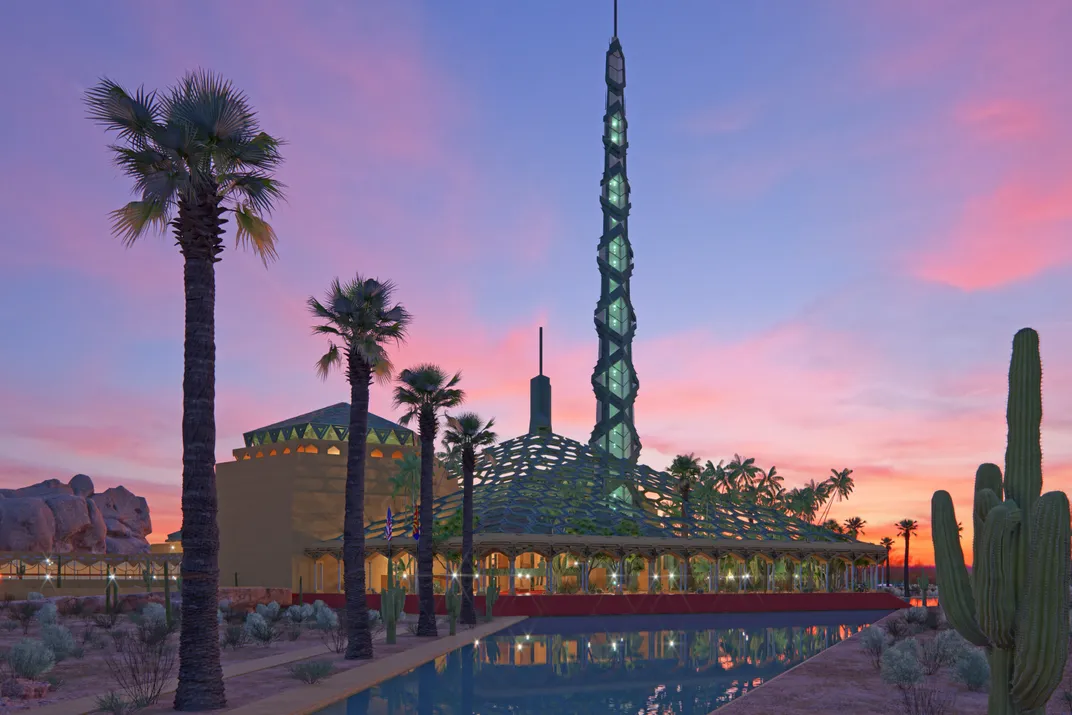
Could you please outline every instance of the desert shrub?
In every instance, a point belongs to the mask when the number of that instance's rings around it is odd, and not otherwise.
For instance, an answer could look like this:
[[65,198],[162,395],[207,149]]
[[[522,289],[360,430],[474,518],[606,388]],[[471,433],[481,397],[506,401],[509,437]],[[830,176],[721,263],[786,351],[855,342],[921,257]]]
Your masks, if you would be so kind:
[[66,617],[77,617],[83,614],[86,608],[85,603],[81,598],[74,597],[60,599],[57,603],[57,608],[60,615]]
[[312,606],[308,604],[290,606],[286,611],[286,615],[292,623],[299,624],[309,621],[314,618],[314,610]]
[[922,687],[917,685],[902,690],[904,709],[905,715],[945,715],[953,713],[956,699],[955,693],[944,694],[934,688]]
[[67,682],[62,678],[54,675],[50,675],[45,678],[45,682],[49,684],[51,690],[57,690],[63,686]]
[[30,626],[42,604],[28,600],[12,606],[8,610],[8,617],[22,627],[24,635],[28,633]]
[[259,613],[254,612],[248,614],[245,621],[244,628],[247,635],[251,640],[258,642],[264,645],[269,645],[279,638],[279,633],[274,623],[268,621]]
[[176,665],[176,651],[168,642],[147,643],[139,639],[129,639],[124,650],[106,659],[107,667],[113,679],[129,700],[134,709],[140,709],[156,703],[162,691],[172,676]]
[[950,665],[954,663],[962,653],[974,647],[955,630],[951,629],[939,632],[935,637],[935,641],[941,644],[941,648],[947,657],[945,665]]
[[277,601],[273,601],[268,604],[257,604],[255,608],[256,612],[269,622],[273,622],[277,621],[281,618],[280,605]]
[[951,627],[943,609],[939,608],[937,612],[937,617],[936,628],[941,631],[948,631]]
[[902,639],[910,635],[913,629],[907,620],[905,613],[898,612],[887,619],[884,625],[887,632],[893,639],[898,640]]
[[35,615],[35,618],[41,626],[57,624],[58,616],[58,608],[54,603],[48,602],[41,606]]
[[143,607],[140,613],[140,622],[165,625],[167,621],[165,607],[160,603],[150,602]]
[[107,713],[109,715],[128,715],[133,709],[130,703],[129,703],[118,694],[112,691],[105,695],[96,697],[96,704],[97,712]]
[[9,650],[6,657],[9,666],[16,677],[32,680],[37,680],[43,675],[52,670],[56,662],[55,656],[45,643],[37,639],[23,639]]
[[39,602],[41,601],[45,601],[44,595],[38,592],[29,592],[27,595],[27,601],[35,601]]
[[292,623],[289,623],[282,628],[281,631],[284,637],[289,641],[295,641],[301,638],[302,631],[300,626]]
[[412,635],[416,636],[418,632],[419,622],[419,618],[408,618],[405,622],[406,627],[408,632]]
[[884,652],[880,660],[880,670],[883,681],[896,686],[903,690],[917,684],[923,680],[924,675],[922,666],[920,662],[918,645],[914,638],[909,638],[893,645]]
[[247,644],[248,639],[244,625],[229,624],[224,631],[222,639],[222,647],[231,647],[234,651]]
[[307,684],[314,684],[322,680],[331,675],[334,669],[334,665],[329,661],[314,661],[310,662],[300,663],[290,667],[290,672],[293,677]]
[[57,663],[62,661],[75,654],[78,647],[74,637],[69,629],[61,625],[55,624],[42,626],[41,635],[41,640],[53,653]]
[[108,631],[115,627],[119,619],[119,614],[114,612],[112,613],[98,613],[93,616],[93,623],[99,628]]
[[334,627],[322,629],[321,634],[323,640],[328,647],[337,654],[341,654],[346,650],[348,643],[348,633],[345,621],[345,616],[341,617],[336,615]]
[[82,648],[102,648],[105,644],[99,632],[93,624],[86,624],[81,631],[80,640]]
[[315,618],[315,627],[320,630],[330,630],[337,628],[339,621],[338,614],[333,610],[325,606],[316,611]]
[[887,633],[880,628],[872,626],[865,629],[860,636],[861,645],[870,658],[875,669],[879,669],[882,655],[887,649],[889,642],[889,637]]
[[988,660],[982,651],[976,648],[969,648],[962,652],[957,659],[954,666],[955,679],[962,683],[971,691],[980,691],[987,687],[990,677],[990,670]]
[[124,628],[109,631],[113,641],[113,645],[116,652],[123,652],[131,639],[130,636],[131,635],[130,631]]

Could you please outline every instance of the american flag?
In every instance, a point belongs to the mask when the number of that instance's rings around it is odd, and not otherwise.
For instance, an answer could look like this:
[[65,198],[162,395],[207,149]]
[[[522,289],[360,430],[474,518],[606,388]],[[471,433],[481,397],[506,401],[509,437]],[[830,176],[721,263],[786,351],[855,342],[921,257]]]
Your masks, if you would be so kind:
[[386,517],[386,523],[384,529],[385,540],[389,541],[392,539],[393,523],[393,516],[390,507],[388,507]]

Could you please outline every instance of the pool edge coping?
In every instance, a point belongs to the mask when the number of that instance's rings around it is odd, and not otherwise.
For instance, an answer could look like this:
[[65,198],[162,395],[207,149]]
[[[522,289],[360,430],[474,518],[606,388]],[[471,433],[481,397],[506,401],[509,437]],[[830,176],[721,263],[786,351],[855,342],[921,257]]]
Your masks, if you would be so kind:
[[227,715],[312,715],[353,695],[416,668],[472,642],[488,636],[527,620],[528,616],[499,617],[453,636],[445,636],[341,673],[313,686],[301,685],[226,711]]

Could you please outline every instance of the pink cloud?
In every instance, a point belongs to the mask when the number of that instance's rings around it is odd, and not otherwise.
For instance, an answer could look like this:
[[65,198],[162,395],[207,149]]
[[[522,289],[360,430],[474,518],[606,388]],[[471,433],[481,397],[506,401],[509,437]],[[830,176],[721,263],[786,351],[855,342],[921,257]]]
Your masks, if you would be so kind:
[[960,105],[956,110],[955,119],[982,141],[992,141],[997,142],[1036,138],[1053,130],[1044,110],[1039,105],[1028,102],[1006,99],[992,99]]
[[1072,260],[1072,246],[1067,239],[1072,222],[1072,176],[1059,185],[1038,185],[1015,180],[1007,182],[992,192],[969,201],[947,238],[915,260],[913,272],[918,277],[968,290],[991,288],[1033,276],[1047,269]]
[[728,134],[739,132],[754,122],[759,112],[759,104],[754,102],[748,103],[741,102],[733,105],[716,107],[698,111],[687,117],[682,122],[682,127],[689,133],[701,136]]

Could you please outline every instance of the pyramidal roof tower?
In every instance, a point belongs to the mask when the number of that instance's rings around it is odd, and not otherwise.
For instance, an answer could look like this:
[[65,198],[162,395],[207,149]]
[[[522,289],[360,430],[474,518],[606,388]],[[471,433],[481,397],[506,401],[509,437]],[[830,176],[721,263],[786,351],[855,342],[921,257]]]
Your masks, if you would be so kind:
[[630,192],[626,169],[627,125],[625,114],[624,90],[626,82],[624,56],[617,34],[617,0],[614,2],[614,33],[606,54],[606,110],[603,120],[604,168],[600,201],[602,208],[603,228],[598,247],[597,261],[601,279],[601,290],[595,313],[595,324],[599,342],[598,357],[592,378],[597,404],[596,424],[589,442],[615,456],[636,463],[641,447],[634,421],[634,405],[639,386],[632,359],[632,342],[636,327],[636,319],[630,297],[630,279],[633,268],[633,252],[628,235],[629,196]]

